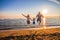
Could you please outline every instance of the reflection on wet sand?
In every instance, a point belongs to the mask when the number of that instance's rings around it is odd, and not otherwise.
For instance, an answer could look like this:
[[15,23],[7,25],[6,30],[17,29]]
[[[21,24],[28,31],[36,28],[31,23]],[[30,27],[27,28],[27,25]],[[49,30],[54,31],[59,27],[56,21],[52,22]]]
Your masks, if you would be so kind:
[[[26,30],[27,29],[22,30],[18,29],[8,30],[0,30],[0,40],[60,40],[60,28],[45,28],[47,29],[42,28],[41,30],[41,28],[37,29],[39,28],[32,29],[34,28],[29,28]],[[31,30],[30,31],[30,29],[31,29]]]

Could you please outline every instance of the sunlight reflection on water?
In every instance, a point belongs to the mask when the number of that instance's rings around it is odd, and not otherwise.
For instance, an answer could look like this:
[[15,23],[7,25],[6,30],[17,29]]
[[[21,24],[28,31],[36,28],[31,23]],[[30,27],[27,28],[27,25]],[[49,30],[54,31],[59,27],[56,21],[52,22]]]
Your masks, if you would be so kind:
[[46,29],[46,20],[44,16],[43,21],[43,28]]

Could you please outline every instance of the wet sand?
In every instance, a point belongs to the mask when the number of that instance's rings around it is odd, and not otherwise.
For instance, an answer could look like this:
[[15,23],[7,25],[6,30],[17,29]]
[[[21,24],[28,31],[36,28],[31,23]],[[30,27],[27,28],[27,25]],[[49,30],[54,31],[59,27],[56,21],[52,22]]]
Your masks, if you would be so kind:
[[[31,39],[32,40],[32,39],[38,40],[38,39],[41,39],[42,40],[43,39],[43,40],[50,40],[51,38],[52,40],[60,40],[60,26],[55,26],[54,28],[52,25],[51,27],[46,27],[45,29],[44,27],[35,27],[35,28],[33,27],[33,28],[29,27],[23,29],[21,28],[21,29],[9,29],[9,30],[0,30],[0,40],[8,40],[8,39],[18,40],[19,38],[20,40],[27,40],[27,39]],[[14,37],[14,38],[11,37]],[[22,39],[21,39],[22,36]],[[31,38],[33,38],[31,39]],[[30,37],[29,36],[30,36]],[[50,37],[51,36],[51,37]]]

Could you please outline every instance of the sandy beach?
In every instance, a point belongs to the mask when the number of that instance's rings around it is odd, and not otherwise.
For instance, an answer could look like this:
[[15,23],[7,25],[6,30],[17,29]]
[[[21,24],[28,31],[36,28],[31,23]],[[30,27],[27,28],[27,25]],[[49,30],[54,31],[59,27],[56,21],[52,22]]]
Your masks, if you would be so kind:
[[32,27],[28,28],[20,29],[16,29],[4,30],[0,30],[0,40],[60,40],[60,26],[55,26],[57,27],[45,27],[47,28],[42,27],[38,28],[40,27],[36,28],[30,28]]

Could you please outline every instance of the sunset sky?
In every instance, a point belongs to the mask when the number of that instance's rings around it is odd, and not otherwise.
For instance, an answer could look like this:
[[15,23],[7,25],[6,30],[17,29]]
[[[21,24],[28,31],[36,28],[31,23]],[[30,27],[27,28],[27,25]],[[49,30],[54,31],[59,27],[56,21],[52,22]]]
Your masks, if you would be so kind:
[[26,15],[29,14],[32,16],[36,16],[37,13],[38,15],[39,10],[43,15],[48,16],[53,16],[57,15],[60,16],[60,0],[0,0],[0,18],[19,18],[23,16],[21,15],[22,13]]

